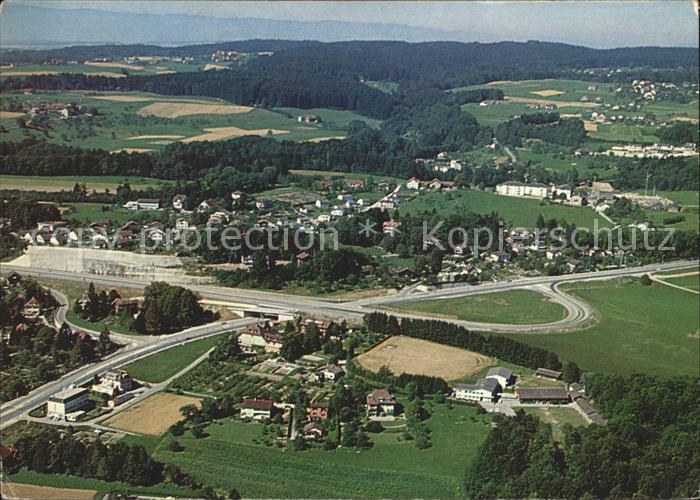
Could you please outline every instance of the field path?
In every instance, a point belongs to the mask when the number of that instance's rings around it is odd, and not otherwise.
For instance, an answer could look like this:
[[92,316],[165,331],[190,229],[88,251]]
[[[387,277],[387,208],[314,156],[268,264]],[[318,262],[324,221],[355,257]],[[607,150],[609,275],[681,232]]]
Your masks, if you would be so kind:
[[[674,288],[687,292],[694,293],[692,294],[700,295],[700,291],[693,290],[685,287],[668,282],[665,281],[654,276],[650,276],[651,280],[658,283]],[[669,276],[664,276],[667,277],[671,277]]]

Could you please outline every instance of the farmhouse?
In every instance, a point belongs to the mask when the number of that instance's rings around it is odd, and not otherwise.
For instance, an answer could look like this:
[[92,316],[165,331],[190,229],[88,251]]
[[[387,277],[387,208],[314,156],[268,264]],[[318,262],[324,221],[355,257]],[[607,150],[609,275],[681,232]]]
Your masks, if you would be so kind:
[[400,231],[398,229],[401,225],[401,223],[397,221],[385,221],[382,225],[383,234],[387,235],[392,237]]
[[240,411],[240,418],[245,419],[262,420],[271,418],[273,406],[273,402],[270,400],[244,399],[243,400]]
[[499,382],[494,378],[485,378],[477,381],[477,384],[458,384],[455,386],[453,394],[455,399],[478,402],[490,402],[494,401],[499,389]]
[[542,368],[538,368],[535,373],[536,377],[546,378],[554,380],[559,380],[562,374],[558,371]]
[[47,415],[50,417],[64,418],[69,414],[83,409],[88,404],[88,389],[79,387],[73,387],[62,391],[49,398],[47,406]]
[[178,194],[173,197],[172,201],[172,205],[175,210],[183,210],[187,201],[187,197],[186,195]]
[[418,179],[414,177],[412,177],[407,181],[406,186],[407,189],[416,190],[420,189],[421,185],[421,181]]
[[367,415],[370,417],[377,417],[394,416],[395,410],[397,403],[394,395],[390,394],[388,390],[384,389],[377,389],[365,397],[366,401]]
[[143,305],[143,301],[140,299],[129,299],[115,298],[110,304],[114,311],[115,315],[120,315],[123,311],[128,310],[130,314],[136,314],[140,310]]
[[312,401],[306,409],[308,418],[313,421],[314,420],[326,420],[328,416],[329,403],[325,401]]
[[243,351],[249,352],[253,351],[257,348],[262,348],[267,352],[278,352],[282,344],[282,336],[277,331],[273,329],[269,322],[263,322],[249,327],[243,331],[238,338],[238,342]]
[[324,366],[320,369],[320,373],[321,373],[325,381],[336,381],[346,373],[340,366],[330,364]]
[[41,304],[37,301],[35,297],[31,297],[25,304],[22,310],[22,314],[25,318],[30,319],[35,319],[39,317],[41,313],[42,307],[41,309]]
[[361,179],[347,179],[345,182],[348,187],[351,188],[363,188],[365,185],[365,181]]
[[320,123],[322,119],[318,116],[313,114],[306,114],[304,115],[300,115],[298,118],[298,122],[303,123]]
[[566,389],[562,388],[519,388],[515,390],[520,403],[569,403],[570,401],[569,394]]
[[312,421],[303,426],[302,432],[305,439],[311,440],[315,440],[319,439],[324,435],[325,431],[322,425],[316,421]]
[[490,379],[495,379],[498,383],[502,389],[504,389],[513,382],[513,375],[512,371],[506,368],[500,367],[494,367],[489,370],[485,378]]
[[130,375],[124,371],[119,369],[110,369],[101,376],[98,384],[94,384],[92,387],[92,391],[105,394],[111,397],[117,394],[131,390],[133,386],[133,381]]

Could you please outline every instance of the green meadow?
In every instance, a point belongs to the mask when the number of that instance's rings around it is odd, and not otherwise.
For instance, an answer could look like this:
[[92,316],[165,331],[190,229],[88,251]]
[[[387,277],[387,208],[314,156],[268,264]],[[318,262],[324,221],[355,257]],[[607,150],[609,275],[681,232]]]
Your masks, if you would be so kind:
[[465,189],[446,193],[440,192],[421,192],[413,199],[402,204],[400,208],[401,213],[407,213],[416,214],[422,211],[430,211],[434,210],[439,214],[453,213],[460,208],[482,214],[496,212],[507,222],[517,226],[534,226],[539,215],[542,214],[545,219],[554,218],[576,224],[579,227],[585,227],[592,228],[594,220],[598,221],[598,227],[606,227],[610,224],[590,208],[569,206],[556,204],[540,204],[539,200],[498,195],[492,192]]
[[[0,121],[6,132],[1,135],[3,140],[20,141],[29,137],[38,137],[51,143],[114,151],[125,149],[132,150],[157,151],[174,142],[206,134],[209,129],[233,127],[249,131],[253,134],[294,141],[314,141],[332,138],[344,138],[347,126],[354,120],[361,120],[376,128],[380,121],[363,117],[350,111],[329,109],[302,110],[293,108],[253,108],[246,112],[223,114],[207,113],[206,105],[232,104],[216,99],[186,96],[165,96],[147,93],[103,93],[76,91],[56,91],[31,94],[7,93],[2,96],[2,109],[8,109],[11,103],[30,106],[40,103],[77,103],[89,110],[97,109],[98,116],[67,120],[51,119],[47,131],[30,128],[20,129],[17,118],[4,117]],[[174,107],[183,102],[203,105],[200,113],[173,117],[138,114],[140,110],[155,103],[170,103]],[[322,116],[323,122],[318,124],[299,123],[298,115],[312,113]],[[143,99],[136,101],[102,99],[109,96]],[[236,135],[219,136],[218,141],[246,134],[241,132]]]
[[420,313],[432,315],[438,317],[480,322],[516,324],[525,324],[548,323],[565,318],[565,311],[561,306],[550,301],[544,296],[538,293],[524,290],[515,290],[506,292],[493,293],[456,298],[402,302],[385,308],[391,310],[408,313]]
[[0,175],[0,188],[5,189],[30,190],[51,192],[62,191],[72,191],[76,183],[81,185],[85,184],[88,191],[97,191],[101,192],[105,190],[116,191],[118,186],[128,183],[133,190],[141,190],[149,188],[157,188],[162,185],[171,183],[172,181],[139,177],[101,176],[34,176]]
[[236,487],[243,497],[287,498],[301,496],[309,498],[346,497],[351,490],[353,498],[455,498],[460,496],[464,473],[488,433],[491,419],[490,415],[478,415],[474,407],[463,405],[448,406],[427,401],[426,406],[432,415],[425,423],[431,430],[432,448],[418,450],[413,442],[401,440],[401,421],[390,423],[393,428],[378,434],[369,434],[374,446],[367,450],[343,449],[328,452],[318,448],[302,452],[284,451],[261,444],[263,425],[242,423],[236,418],[219,420],[205,428],[208,438],[194,439],[189,432],[177,440],[185,449],[174,454],[160,444],[170,438],[127,437],[126,442],[145,443],[158,460],[174,463],[209,485],[225,490]]
[[591,327],[573,332],[548,334],[510,334],[512,338],[556,352],[562,360],[575,361],[585,370],[629,375],[635,372],[661,376],[686,375],[699,376],[698,360],[700,356],[699,318],[700,302],[698,295],[659,284],[644,287],[638,279],[627,278],[567,285],[564,289],[589,303],[596,309],[599,321]]
[[205,353],[219,342],[220,338],[217,334],[210,337],[180,345],[131,363],[123,367],[132,377],[138,380],[153,383],[160,383],[175,375]]

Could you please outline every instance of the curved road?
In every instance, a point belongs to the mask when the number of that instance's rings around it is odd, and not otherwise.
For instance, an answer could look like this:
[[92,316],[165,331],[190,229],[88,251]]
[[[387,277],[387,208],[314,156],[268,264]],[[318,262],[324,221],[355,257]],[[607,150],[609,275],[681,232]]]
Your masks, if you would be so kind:
[[[383,297],[363,299],[343,302],[309,297],[300,297],[271,292],[225,288],[214,286],[188,286],[206,298],[233,300],[263,307],[289,311],[294,310],[339,317],[360,318],[368,312],[379,310],[378,306],[407,301],[467,296],[511,290],[524,289],[543,293],[564,307],[568,313],[564,319],[550,323],[535,325],[516,325],[472,322],[459,320],[446,320],[475,330],[511,333],[542,333],[560,331],[581,326],[591,319],[593,310],[587,304],[562,292],[558,285],[567,282],[608,279],[621,276],[640,275],[661,270],[672,270],[699,266],[697,260],[675,262],[632,268],[549,277],[525,278],[516,280],[484,284],[477,286],[459,285],[428,292],[399,293]],[[53,394],[72,384],[81,384],[108,369],[117,367],[170,348],[178,344],[243,327],[256,322],[256,318],[245,318],[239,320],[227,321],[191,328],[175,334],[142,338],[112,334],[114,340],[126,342],[126,346],[103,360],[79,368],[34,390],[28,394],[0,406],[0,428],[9,425],[46,400]],[[69,273],[4,265],[0,270],[4,273],[15,271],[29,276],[86,282],[92,281],[97,284],[136,288],[142,288],[150,283],[142,280],[86,274]],[[62,323],[69,303],[64,294],[54,292],[61,305],[54,320]],[[396,316],[414,318],[431,319],[430,316],[391,312]],[[100,333],[91,331],[92,336]]]

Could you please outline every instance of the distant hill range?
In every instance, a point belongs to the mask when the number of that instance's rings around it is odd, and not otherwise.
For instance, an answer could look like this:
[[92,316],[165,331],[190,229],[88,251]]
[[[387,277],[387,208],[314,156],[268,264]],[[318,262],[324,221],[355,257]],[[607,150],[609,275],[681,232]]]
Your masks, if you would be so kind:
[[120,13],[89,9],[57,9],[8,3],[3,6],[0,21],[2,43],[6,46],[56,46],[74,44],[119,43],[135,43],[169,45],[197,44],[230,40],[264,39],[315,40],[329,41],[352,40],[396,40],[417,41],[440,40],[492,40],[496,37],[475,33],[469,34],[395,24],[330,21],[308,22],[278,20],[258,18],[228,18],[178,14],[146,14]]

